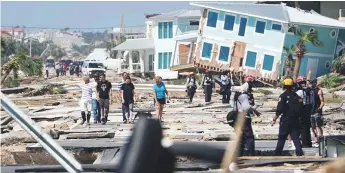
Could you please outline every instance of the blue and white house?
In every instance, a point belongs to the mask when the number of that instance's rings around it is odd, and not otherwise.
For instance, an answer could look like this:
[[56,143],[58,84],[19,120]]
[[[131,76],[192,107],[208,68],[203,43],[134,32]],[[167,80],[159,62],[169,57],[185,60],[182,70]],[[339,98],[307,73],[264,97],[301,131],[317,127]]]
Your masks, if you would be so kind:
[[[132,73],[137,72],[145,73],[152,72],[157,76],[160,76],[164,79],[176,79],[178,76],[178,72],[170,70],[171,66],[179,62],[179,59],[174,57],[179,55],[179,44],[189,44],[189,42],[178,42],[175,37],[190,31],[197,31],[199,27],[199,22],[201,14],[199,9],[196,10],[179,10],[151,17],[146,21],[147,27],[147,31],[146,38],[128,40],[114,48],[112,50],[124,51],[124,56],[128,51],[125,63],[128,59],[128,64],[126,64],[129,68],[128,72]],[[134,51],[139,53],[139,60],[135,60],[133,56]],[[124,70],[124,68],[120,68],[119,72]]]
[[318,77],[330,71],[331,65],[331,61],[336,57],[338,53],[344,50],[344,46],[339,45],[339,39],[342,44],[345,39],[345,22],[340,21],[323,16],[315,12],[309,12],[289,7],[282,4],[260,4],[213,2],[194,2],[190,4],[199,7],[202,14],[198,34],[196,35],[197,39],[196,49],[194,53],[194,63],[221,69],[231,69],[235,71],[242,71],[246,74],[250,74],[259,78],[271,80],[277,80],[282,73],[285,58],[287,55],[283,50],[284,45],[288,47],[296,44],[299,38],[294,33],[298,28],[304,31],[318,30],[319,40],[325,45],[320,49],[310,44],[306,44],[307,52],[302,60],[300,70],[300,75],[306,75],[310,69],[312,73],[313,77]]

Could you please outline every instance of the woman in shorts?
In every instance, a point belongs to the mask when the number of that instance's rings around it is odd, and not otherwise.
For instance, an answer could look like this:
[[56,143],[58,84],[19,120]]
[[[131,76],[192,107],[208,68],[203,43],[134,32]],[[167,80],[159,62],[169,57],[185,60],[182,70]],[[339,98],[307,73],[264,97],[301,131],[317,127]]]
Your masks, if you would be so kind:
[[162,122],[162,114],[164,106],[166,103],[167,98],[168,96],[168,92],[166,88],[164,83],[162,82],[162,78],[158,76],[155,79],[156,84],[153,87],[154,100],[156,105],[156,113],[158,120]]

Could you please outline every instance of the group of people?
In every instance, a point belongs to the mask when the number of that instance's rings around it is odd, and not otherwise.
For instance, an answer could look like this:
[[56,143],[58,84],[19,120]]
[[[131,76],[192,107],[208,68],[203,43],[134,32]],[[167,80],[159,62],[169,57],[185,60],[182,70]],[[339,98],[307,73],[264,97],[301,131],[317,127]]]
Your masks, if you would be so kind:
[[[84,83],[78,86],[82,89],[81,96],[80,104],[81,114],[82,120],[81,125],[85,124],[90,126],[90,119],[92,113],[94,119],[94,123],[101,123],[104,125],[108,120],[109,106],[112,102],[112,84],[105,79],[105,74],[97,75],[97,73],[94,77],[94,82],[90,83],[89,77],[83,77]],[[123,123],[133,123],[135,117],[133,112],[133,108],[135,103],[135,88],[133,83],[129,74],[123,72],[122,79],[118,86],[121,94],[122,110],[123,119]],[[163,109],[168,99],[168,92],[163,82],[161,77],[155,77],[155,83],[153,86],[154,103],[156,106],[156,111],[157,119],[162,122]]]
[[[220,93],[222,96],[222,103],[226,104],[230,104],[230,99],[232,87],[234,84],[229,71],[226,71],[221,73],[220,78],[220,87],[221,85]],[[201,84],[204,91],[205,97],[205,101],[206,103],[211,102],[212,94],[215,87],[215,81],[210,71],[206,70],[206,72],[202,79],[202,80]],[[186,83],[186,91],[189,98],[189,102],[191,103],[195,94],[199,84],[198,83],[197,81],[194,73],[191,73],[188,77]]]
[[[281,155],[286,141],[288,138],[290,143],[293,141],[296,151],[296,155],[300,156],[303,155],[302,147],[313,147],[312,142],[310,128],[311,128],[315,138],[314,142],[314,146],[317,146],[318,141],[323,135],[322,127],[323,123],[322,113],[322,109],[324,105],[323,92],[317,85],[317,80],[307,81],[304,76],[299,76],[295,83],[292,78],[288,78],[283,81],[283,86],[284,92],[280,95],[276,111],[276,114],[272,121],[272,127],[276,122],[279,117],[280,117],[278,140],[275,152],[276,155]],[[255,144],[251,120],[252,115],[260,116],[262,114],[256,110],[254,106],[255,106],[254,98],[252,92],[252,85],[254,78],[251,76],[245,76],[245,82],[241,87],[241,92],[235,92],[234,99],[234,109],[227,115],[228,122],[231,122],[232,120],[230,115],[235,112],[246,112],[246,120],[244,125],[240,151],[240,156],[253,156],[255,153]]]
[[80,65],[69,65],[66,63],[57,63],[55,66],[56,77],[62,76],[66,76],[68,70],[71,76],[75,74],[79,77],[80,75],[81,69]]
[[112,84],[105,78],[105,74],[100,74],[102,75],[95,75],[94,80],[94,82],[90,83],[90,81],[89,77],[83,77],[84,83],[78,86],[81,88],[81,94],[80,105],[82,121],[81,124],[82,125],[86,123],[86,125],[90,125],[91,114],[93,115],[94,123],[102,123],[104,126],[108,120],[109,106],[112,102],[111,98],[112,94]]

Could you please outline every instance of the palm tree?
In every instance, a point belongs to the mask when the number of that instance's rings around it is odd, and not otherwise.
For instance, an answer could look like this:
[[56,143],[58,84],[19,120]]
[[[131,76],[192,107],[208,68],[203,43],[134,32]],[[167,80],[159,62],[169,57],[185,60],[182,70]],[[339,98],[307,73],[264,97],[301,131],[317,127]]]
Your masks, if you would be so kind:
[[301,60],[307,52],[305,44],[310,43],[314,46],[319,48],[323,47],[323,43],[322,42],[318,40],[318,34],[317,30],[315,30],[308,32],[304,32],[300,29],[298,29],[296,33],[296,34],[299,38],[299,40],[296,44],[296,59],[294,68],[293,73],[293,77],[294,81],[296,81],[299,71]]
[[289,76],[290,76],[290,74],[292,70],[293,64],[294,64],[293,61],[293,55],[296,51],[296,49],[294,45],[289,46],[291,47],[284,46],[283,49],[288,55],[285,58],[285,68],[283,69],[284,71],[283,70],[284,79]]
[[3,83],[9,74],[13,71],[14,79],[17,80],[18,78],[18,71],[21,70],[27,75],[30,76],[41,76],[42,74],[42,68],[43,68],[41,60],[32,58],[26,54],[22,53],[13,57],[10,61],[5,64],[4,64],[2,69],[4,72],[1,78],[1,83]]

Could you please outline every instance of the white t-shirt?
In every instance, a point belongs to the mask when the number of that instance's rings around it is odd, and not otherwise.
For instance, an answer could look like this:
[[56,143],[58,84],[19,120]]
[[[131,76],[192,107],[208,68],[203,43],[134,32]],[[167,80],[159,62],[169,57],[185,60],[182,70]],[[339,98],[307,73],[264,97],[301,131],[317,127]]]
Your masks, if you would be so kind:
[[81,99],[84,100],[91,100],[92,98],[92,87],[93,85],[89,83],[87,84],[80,84],[80,87],[82,91],[81,95]]
[[96,88],[97,86],[97,82],[93,82],[92,84],[91,82],[92,92],[92,99],[97,99],[97,95],[96,97],[97,94],[97,90]]

